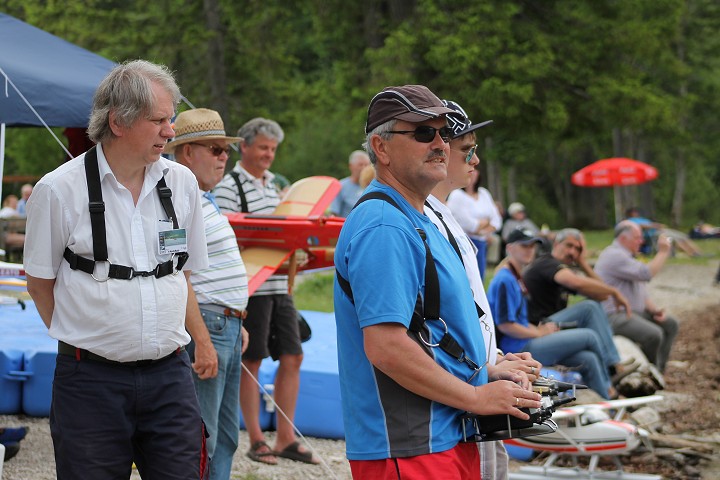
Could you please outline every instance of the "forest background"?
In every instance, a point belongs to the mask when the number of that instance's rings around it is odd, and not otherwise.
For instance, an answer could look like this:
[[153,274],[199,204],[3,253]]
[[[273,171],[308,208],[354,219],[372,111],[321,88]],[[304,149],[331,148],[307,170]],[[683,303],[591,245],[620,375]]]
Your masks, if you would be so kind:
[[[684,229],[700,220],[720,224],[720,118],[720,4],[715,0],[371,0],[362,1],[327,0],[0,0],[0,10],[114,61],[141,58],[168,65],[175,72],[181,91],[196,106],[219,110],[229,134],[252,117],[263,116],[278,121],[287,133],[272,169],[294,180],[313,175],[347,176],[347,155],[361,146],[367,105],[371,97],[386,85],[425,84],[441,97],[458,101],[474,121],[495,120],[478,137],[485,181],[496,200],[524,202],[532,219],[552,227],[606,228],[614,223],[612,190],[571,186],[570,174],[597,159],[619,156],[642,160],[657,167],[661,175],[653,183],[621,189],[623,206],[639,205],[648,216]],[[62,152],[48,133],[35,128],[8,130],[5,174],[43,175],[64,161]]]

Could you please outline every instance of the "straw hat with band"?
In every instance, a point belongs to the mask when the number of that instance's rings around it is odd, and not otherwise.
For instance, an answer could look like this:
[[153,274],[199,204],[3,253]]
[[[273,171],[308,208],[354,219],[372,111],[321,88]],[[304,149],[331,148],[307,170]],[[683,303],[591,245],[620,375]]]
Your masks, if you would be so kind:
[[177,146],[188,143],[204,140],[219,140],[229,143],[235,143],[244,139],[240,137],[231,137],[227,136],[224,128],[224,124],[218,112],[209,109],[199,108],[198,109],[188,110],[181,113],[176,117],[174,128],[176,135],[173,140],[168,143],[164,149],[164,153],[172,154]]

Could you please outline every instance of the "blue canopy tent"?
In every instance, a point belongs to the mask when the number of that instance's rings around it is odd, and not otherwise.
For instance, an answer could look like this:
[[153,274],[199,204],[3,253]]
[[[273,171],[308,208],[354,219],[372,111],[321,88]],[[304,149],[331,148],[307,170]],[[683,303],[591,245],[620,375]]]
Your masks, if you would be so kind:
[[0,13],[0,116],[0,198],[2,194],[2,179],[4,164],[5,126],[35,126],[54,127],[87,127],[93,95],[99,83],[116,64],[113,62],[6,14]]

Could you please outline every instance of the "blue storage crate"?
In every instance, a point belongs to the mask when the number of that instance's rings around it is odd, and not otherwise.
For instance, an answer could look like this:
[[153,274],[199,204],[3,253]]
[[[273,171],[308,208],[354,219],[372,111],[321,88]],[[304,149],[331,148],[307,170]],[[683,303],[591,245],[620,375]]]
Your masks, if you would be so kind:
[[[20,350],[6,345],[0,345],[0,414],[15,414],[20,413],[22,402],[22,383],[17,374],[22,371],[24,353]],[[0,332],[0,335],[4,336],[5,332]],[[3,340],[9,340],[6,336]]]
[[53,342],[25,352],[23,373],[27,376],[23,382],[22,405],[23,412],[30,416],[49,416],[52,397],[52,386],[56,362],[57,350],[57,343]]
[[312,338],[303,344],[304,358],[300,372],[300,385],[295,414],[295,424],[302,434],[323,438],[344,439],[344,430],[337,355],[336,327],[334,313],[304,311],[301,312],[312,328]]

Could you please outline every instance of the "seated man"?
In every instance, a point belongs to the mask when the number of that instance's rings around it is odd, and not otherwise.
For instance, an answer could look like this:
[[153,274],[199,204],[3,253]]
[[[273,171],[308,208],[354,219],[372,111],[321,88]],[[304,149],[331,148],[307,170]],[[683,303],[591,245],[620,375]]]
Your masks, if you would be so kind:
[[703,255],[698,246],[692,241],[688,235],[677,230],[667,228],[664,224],[653,221],[643,216],[636,207],[631,207],[626,210],[626,219],[638,225],[641,229],[643,237],[643,241],[640,248],[640,252],[647,255],[652,254],[656,249],[659,236],[662,235],[673,240],[679,249],[691,257],[699,257]]
[[522,203],[514,202],[508,206],[508,219],[504,221],[501,234],[502,240],[507,243],[509,235],[515,230],[520,229],[530,231],[536,236],[540,230],[537,226],[531,219],[527,217],[525,207]]
[[647,284],[660,270],[670,254],[671,242],[661,234],[657,243],[658,254],[647,264],[639,261],[634,258],[639,252],[643,237],[641,228],[632,221],[627,220],[619,223],[615,230],[615,240],[600,255],[596,264],[596,272],[607,284],[618,289],[629,299],[632,315],[619,314],[615,312],[612,304],[607,301],[603,302],[603,306],[608,314],[613,331],[638,343],[649,360],[662,372],[665,368],[670,351],[678,330],[678,323],[676,319],[666,314],[663,309],[656,307],[647,294]]
[[578,328],[561,330],[559,324],[552,321],[534,325],[528,320],[527,291],[520,273],[533,259],[535,245],[541,241],[529,232],[515,229],[508,238],[506,264],[497,270],[489,286],[488,297],[493,317],[499,331],[503,334],[499,345],[504,352],[529,352],[535,360],[547,365],[561,365],[576,369],[581,373],[588,387],[607,399],[616,397],[617,393],[612,385],[604,359],[603,343],[594,330],[587,328]]
[[[529,294],[529,310],[530,322],[536,325],[548,320],[562,325],[570,323],[582,328],[590,328],[596,332],[603,345],[604,365],[614,374],[625,374],[630,367],[620,365],[620,358],[612,339],[612,334],[607,317],[598,302],[610,298],[614,308],[629,312],[630,308],[626,299],[617,289],[603,283],[588,264],[584,254],[585,248],[584,238],[578,229],[566,228],[556,234],[551,252],[536,259],[522,275]],[[568,296],[577,293],[596,301],[583,301],[568,308]],[[586,275],[579,275],[569,267],[576,264]]]

